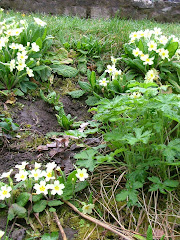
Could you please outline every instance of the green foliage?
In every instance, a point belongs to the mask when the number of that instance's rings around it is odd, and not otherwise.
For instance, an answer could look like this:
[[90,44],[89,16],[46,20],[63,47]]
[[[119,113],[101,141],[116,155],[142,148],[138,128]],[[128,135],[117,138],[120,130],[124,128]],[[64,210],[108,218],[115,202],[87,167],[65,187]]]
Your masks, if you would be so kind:
[[4,133],[8,134],[12,134],[12,136],[14,132],[18,130],[19,126],[17,123],[13,123],[13,120],[10,118],[3,117],[5,116],[1,114],[0,117],[0,127],[1,131],[0,132],[0,136],[3,136]]
[[41,238],[41,240],[58,240],[59,238],[59,233],[58,232],[54,232],[50,234],[49,233],[45,233]]
[[[146,236],[146,238],[140,235],[136,234],[132,237],[134,237],[139,240],[153,240],[154,238],[153,237],[153,233],[152,228],[149,224]],[[163,235],[160,239],[160,240],[164,240],[164,236]]]
[[[160,84],[163,84],[167,82],[172,86],[174,92],[180,93],[179,63],[178,63],[180,48],[178,41],[180,41],[173,34],[168,38],[162,34],[160,28],[154,28],[154,30],[137,31],[130,34],[130,42],[125,44],[124,45],[124,49],[125,53],[120,60],[124,61],[131,71],[133,70],[136,75],[141,81],[145,78],[145,82],[151,82],[156,81]],[[151,76],[152,70],[156,72],[156,76]]]
[[70,114],[66,115],[65,111],[64,110],[62,102],[60,102],[60,95],[58,94],[54,91],[50,92],[46,97],[41,89],[40,90],[40,95],[43,100],[48,103],[52,105],[54,105],[54,109],[59,112],[56,114],[57,120],[60,126],[65,129],[68,130],[70,128],[74,121],[74,119],[72,119]]
[[53,72],[58,74],[59,75],[63,76],[64,77],[70,77],[68,78],[74,77],[78,74],[78,70],[72,67],[65,65],[60,65],[54,64],[50,66]]
[[[128,205],[135,205],[138,201],[138,193],[137,188],[133,186],[140,183],[141,187],[146,183],[147,179],[154,183],[149,187],[149,191],[155,191],[159,190],[162,193],[166,193],[166,191],[171,191],[177,188],[178,184],[175,179],[169,179],[168,170],[173,176],[174,170],[174,166],[179,166],[179,137],[178,139],[179,131],[180,116],[179,113],[179,95],[171,94],[157,94],[157,90],[151,87],[141,89],[144,95],[141,95],[137,98],[132,95],[126,94],[118,96],[111,100],[105,99],[100,100],[96,108],[90,109],[98,112],[94,117],[97,120],[103,123],[104,138],[109,146],[113,150],[120,150],[116,156],[116,160],[119,160],[121,164],[125,164],[128,169],[126,188],[116,196],[118,201],[128,199]],[[130,92],[133,91],[130,87]]]

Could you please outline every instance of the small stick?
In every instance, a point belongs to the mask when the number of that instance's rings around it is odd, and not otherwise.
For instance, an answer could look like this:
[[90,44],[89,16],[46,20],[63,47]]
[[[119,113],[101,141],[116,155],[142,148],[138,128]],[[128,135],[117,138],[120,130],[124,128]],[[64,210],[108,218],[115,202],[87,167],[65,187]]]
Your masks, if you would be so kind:
[[77,213],[84,218],[96,224],[101,226],[106,229],[122,237],[126,240],[132,240],[133,238],[129,236],[128,237],[116,230],[108,224],[105,223],[90,216],[86,215],[81,212],[72,204],[69,201],[61,200],[69,206]]
[[67,240],[67,238],[63,228],[58,217],[57,213],[55,212],[53,212],[53,214],[55,218],[55,220],[61,233],[63,240]]

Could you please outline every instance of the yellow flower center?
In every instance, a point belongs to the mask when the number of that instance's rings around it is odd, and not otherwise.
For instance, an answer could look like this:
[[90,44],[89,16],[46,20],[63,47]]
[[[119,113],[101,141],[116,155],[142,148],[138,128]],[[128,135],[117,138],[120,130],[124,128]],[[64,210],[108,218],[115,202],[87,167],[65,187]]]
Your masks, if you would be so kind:
[[79,174],[80,177],[84,177],[84,174],[82,173]]
[[26,177],[23,175],[21,175],[20,178],[23,179]]
[[47,177],[50,177],[48,178],[52,177],[52,173],[50,171],[47,175]]
[[7,195],[8,191],[6,190],[5,189],[2,193],[3,195]]
[[38,173],[36,173],[35,172],[34,177],[38,177]]
[[40,189],[40,191],[44,192],[46,188],[44,187],[46,186],[41,186]]
[[55,190],[59,190],[59,186],[55,186],[54,188]]

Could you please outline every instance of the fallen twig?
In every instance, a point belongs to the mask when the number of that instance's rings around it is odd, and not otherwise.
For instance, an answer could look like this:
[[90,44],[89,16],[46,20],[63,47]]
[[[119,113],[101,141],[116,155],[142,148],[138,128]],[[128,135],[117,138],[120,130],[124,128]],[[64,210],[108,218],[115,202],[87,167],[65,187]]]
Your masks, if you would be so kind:
[[67,238],[63,228],[58,217],[57,213],[55,212],[53,212],[53,214],[55,218],[55,220],[61,233],[63,240],[67,240]]
[[65,203],[69,206],[77,213],[84,218],[104,228],[118,235],[127,240],[132,240],[134,239],[130,236],[127,236],[123,234],[117,230],[114,229],[113,226],[111,228],[110,224],[107,224],[90,216],[88,215],[86,215],[81,212],[72,204],[68,201],[63,200],[64,204]]

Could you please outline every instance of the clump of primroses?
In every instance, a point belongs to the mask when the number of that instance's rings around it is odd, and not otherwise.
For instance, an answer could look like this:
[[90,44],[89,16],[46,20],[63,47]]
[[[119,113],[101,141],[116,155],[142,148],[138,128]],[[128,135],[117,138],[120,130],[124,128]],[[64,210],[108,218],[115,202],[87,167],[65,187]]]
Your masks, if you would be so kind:
[[[48,163],[44,166],[40,163],[35,162],[34,167],[34,168],[30,170],[26,170],[28,166],[28,162],[23,162],[19,165],[14,166],[18,172],[14,175],[14,179],[10,178],[13,171],[13,169],[12,169],[8,172],[4,172],[0,177],[1,179],[8,178],[9,182],[9,184],[5,184],[2,182],[0,182],[0,200],[6,200],[11,197],[11,193],[13,190],[14,186],[20,182],[21,182],[25,183],[23,187],[29,191],[30,192],[37,195],[42,194],[46,196],[58,195],[61,196],[65,190],[65,185],[63,182],[63,178],[59,177],[60,176],[64,175],[60,167],[58,167],[56,163],[52,162]],[[88,177],[88,174],[86,168],[80,169],[77,168],[75,176],[76,176],[77,180],[81,181],[85,181]]]

